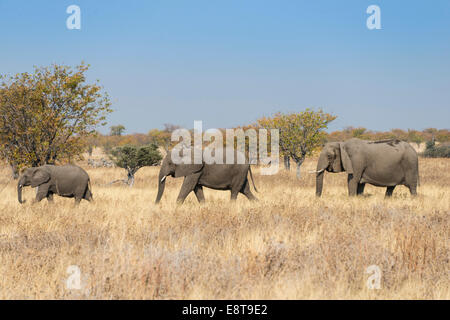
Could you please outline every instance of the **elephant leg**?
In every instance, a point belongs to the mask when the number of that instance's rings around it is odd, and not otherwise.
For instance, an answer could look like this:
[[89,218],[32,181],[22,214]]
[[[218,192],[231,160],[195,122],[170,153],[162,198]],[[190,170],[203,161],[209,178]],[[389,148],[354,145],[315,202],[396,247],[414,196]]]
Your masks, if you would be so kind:
[[349,174],[348,177],[348,192],[349,196],[353,196],[357,195],[358,187],[360,179],[360,175],[354,174]]
[[194,191],[194,190],[197,185],[199,175],[189,175],[191,176],[186,176],[181,187],[180,193],[179,194],[177,198],[177,203],[182,204],[190,192]]
[[248,180],[246,180],[243,187],[240,192],[242,193],[251,201],[257,200],[257,199],[252,193],[250,189],[249,183]]
[[202,186],[196,186],[194,189],[195,194],[199,203],[201,203],[205,201],[205,196],[204,198],[203,190]]
[[48,196],[48,185],[41,185],[37,187],[36,194],[35,202],[39,202]]
[[358,183],[357,190],[357,195],[362,195],[364,191],[365,185],[365,183]]
[[85,200],[89,201],[93,200],[93,198],[92,194],[89,189],[90,188],[87,188],[85,193],[84,198]]
[[45,198],[46,198],[47,195],[42,193],[39,193],[36,195],[35,202],[39,202]]
[[417,185],[413,184],[415,185],[409,185],[408,187],[412,196],[417,196]]
[[391,197],[395,188],[395,186],[388,186],[386,190],[385,196],[386,198]]
[[48,192],[47,196],[47,200],[49,203],[53,203],[54,198],[53,196],[53,192]]
[[406,173],[405,179],[406,181],[405,185],[408,187],[412,196],[416,196],[417,195],[418,175],[417,171],[413,170],[407,170]]
[[87,191],[88,190],[87,186],[80,186],[76,187],[73,193],[73,195],[75,199],[75,205],[77,205],[82,201],[80,200],[84,199],[88,200],[89,199],[86,199]]
[[81,197],[76,196],[75,199],[75,206],[78,206],[80,203],[82,199]]
[[237,191],[234,189],[232,189],[231,192],[231,197],[230,199],[231,201],[235,201],[237,198],[239,191]]
[[246,168],[245,172],[241,172],[243,173],[235,176],[234,175],[231,185],[231,201],[233,201],[237,199],[239,193],[244,191],[245,185],[248,180],[247,179],[247,174],[248,170]]

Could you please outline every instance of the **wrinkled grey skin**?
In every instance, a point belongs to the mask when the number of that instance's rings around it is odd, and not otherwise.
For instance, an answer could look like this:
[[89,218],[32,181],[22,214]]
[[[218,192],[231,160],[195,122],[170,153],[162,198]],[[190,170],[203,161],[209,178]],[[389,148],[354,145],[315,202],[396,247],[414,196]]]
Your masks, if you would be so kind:
[[22,199],[22,188],[26,186],[37,187],[36,198],[36,203],[46,197],[49,202],[53,201],[53,193],[65,197],[75,198],[75,203],[78,204],[83,199],[90,201],[93,200],[92,194],[90,188],[90,180],[86,171],[79,167],[74,165],[57,166],[51,165],[44,165],[44,166],[28,168],[24,171],[19,180],[17,189],[18,193],[18,199],[19,203],[25,203]]
[[341,172],[346,171],[348,174],[348,192],[350,196],[363,194],[364,188],[366,183],[381,187],[387,187],[385,196],[390,198],[396,185],[404,185],[408,187],[412,195],[417,195],[416,189],[419,181],[418,164],[418,156],[414,149],[406,142],[395,140],[373,141],[367,141],[354,138],[344,142],[327,143],[324,147],[319,158],[316,171],[316,195],[320,197],[322,193],[324,172]]
[[204,201],[203,187],[219,190],[231,190],[231,200],[236,200],[238,193],[242,193],[250,200],[256,200],[256,198],[251,192],[247,175],[249,171],[252,179],[253,185],[256,191],[250,166],[249,164],[205,164],[207,163],[189,165],[183,164],[178,165],[173,163],[170,154],[164,158],[160,171],[158,182],[158,192],[155,204],[159,203],[163,194],[165,186],[165,181],[167,176],[178,177],[184,177],[184,181],[178,196],[177,201],[180,205],[193,190],[200,203]]

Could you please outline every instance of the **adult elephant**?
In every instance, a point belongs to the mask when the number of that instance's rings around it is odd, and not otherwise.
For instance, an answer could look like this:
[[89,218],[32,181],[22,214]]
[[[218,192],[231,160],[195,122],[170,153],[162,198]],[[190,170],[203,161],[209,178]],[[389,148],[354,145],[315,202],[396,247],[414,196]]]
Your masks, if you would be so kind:
[[167,176],[178,177],[184,177],[184,181],[176,201],[181,204],[190,193],[194,191],[198,201],[202,202],[205,200],[203,192],[203,187],[219,190],[231,190],[231,200],[236,200],[238,193],[242,193],[250,200],[257,200],[250,190],[249,182],[247,176],[249,172],[254,188],[257,192],[253,179],[251,169],[249,164],[207,164],[204,162],[200,164],[175,164],[172,160],[170,152],[164,159],[159,173],[158,188],[158,192],[155,204],[159,203],[162,197],[165,187],[165,181]]
[[387,187],[386,194],[387,197],[391,196],[396,185],[404,185],[408,187],[412,195],[417,195],[416,189],[419,181],[418,164],[418,157],[416,152],[408,143],[394,139],[390,140],[374,141],[367,141],[354,138],[344,142],[339,142],[327,143],[324,147],[319,158],[316,171],[316,195],[321,197],[323,186],[324,171],[333,172],[347,172],[348,176],[348,191],[350,196],[362,194],[366,183],[381,187]]
[[29,168],[25,170],[19,179],[17,188],[18,194],[18,200],[20,204],[25,202],[22,198],[22,188],[26,186],[30,186],[37,189],[36,196],[36,202],[38,202],[45,198],[49,201],[53,201],[53,193],[64,197],[75,198],[75,203],[78,204],[83,199],[90,201],[93,199],[90,187],[90,180],[88,175],[85,170],[77,166],[73,165],[56,166],[52,165],[44,165],[42,166]]

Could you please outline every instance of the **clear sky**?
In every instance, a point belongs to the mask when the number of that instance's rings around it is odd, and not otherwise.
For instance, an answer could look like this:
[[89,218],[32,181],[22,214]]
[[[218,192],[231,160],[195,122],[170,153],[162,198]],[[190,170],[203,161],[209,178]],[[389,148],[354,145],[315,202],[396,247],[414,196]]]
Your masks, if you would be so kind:
[[[89,80],[99,79],[112,98],[114,113],[109,116],[109,125],[124,124],[128,133],[139,132],[145,133],[152,128],[161,128],[165,122],[192,128],[194,120],[203,120],[204,128],[228,128],[253,122],[258,118],[279,111],[287,112],[321,108],[338,116],[329,130],[341,129],[347,126],[363,126],[373,130],[388,130],[394,128],[424,129],[428,127],[449,128],[450,110],[450,0],[416,1],[348,0],[344,1],[224,0],[157,1],[55,0],[26,1],[22,0],[0,0],[0,74],[32,71],[34,65],[64,64],[77,65],[83,60],[91,65]],[[66,26],[66,8],[73,3],[81,8],[81,30],[68,30]],[[381,30],[369,30],[366,25],[368,5],[377,4],[381,10]]]

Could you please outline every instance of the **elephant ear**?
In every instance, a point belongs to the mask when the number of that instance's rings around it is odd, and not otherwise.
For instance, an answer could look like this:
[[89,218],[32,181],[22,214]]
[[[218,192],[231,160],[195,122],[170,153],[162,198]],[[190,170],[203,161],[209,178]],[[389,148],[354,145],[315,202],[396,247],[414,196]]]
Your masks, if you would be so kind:
[[341,158],[344,170],[349,174],[353,174],[353,170],[352,163],[347,152],[343,143],[340,143],[340,148]]
[[36,187],[50,180],[50,174],[44,170],[40,169],[36,169],[31,178],[31,187]]
[[176,166],[175,171],[175,178],[178,177],[187,176],[198,172],[202,170],[204,164],[203,163],[201,164],[181,164]]

